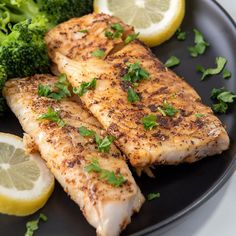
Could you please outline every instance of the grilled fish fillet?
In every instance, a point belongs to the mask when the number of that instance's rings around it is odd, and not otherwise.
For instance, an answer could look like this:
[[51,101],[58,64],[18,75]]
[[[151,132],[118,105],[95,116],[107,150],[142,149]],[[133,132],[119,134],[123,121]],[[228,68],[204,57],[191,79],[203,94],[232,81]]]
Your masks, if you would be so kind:
[[[127,156],[133,166],[141,168],[156,164],[178,164],[184,162],[194,162],[204,157],[221,153],[229,147],[229,138],[219,119],[215,116],[210,108],[202,104],[201,99],[194,89],[174,73],[163,65],[152,53],[148,48],[136,39],[127,45],[123,42],[127,34],[133,33],[131,28],[123,24],[119,19],[103,14],[91,14],[78,19],[73,19],[54,28],[46,35],[46,41],[51,59],[57,65],[60,72],[66,73],[72,86],[77,88],[84,82],[89,82],[93,78],[97,78],[97,87],[81,97],[82,101],[108,132],[116,137],[117,145]],[[142,100],[131,105],[127,98],[127,90],[129,85],[120,79],[127,73],[127,63],[136,63],[137,61],[150,74],[149,79],[141,81],[136,89]],[[121,23],[125,31],[123,38],[112,40],[106,37],[104,32],[115,22]],[[151,130],[145,130],[140,119],[151,114],[155,114],[159,125]],[[172,106],[179,111],[174,117],[163,116],[157,108],[163,105],[165,100]],[[96,58],[91,53],[99,48],[106,52],[102,59]],[[83,29],[88,29],[88,34],[77,33]],[[197,113],[205,115],[200,118],[196,117]]]
[[[84,126],[103,137],[105,133],[101,129],[100,125],[95,118],[82,108],[80,104],[67,99],[58,102],[49,98],[41,97],[37,95],[38,84],[53,85],[58,79],[49,75],[38,75],[28,78],[8,81],[4,89],[4,95],[8,104],[19,120],[24,130],[34,141],[36,145],[47,165],[56,178],[70,196],[80,207],[88,222],[96,228],[98,235],[111,236],[116,236],[130,221],[130,217],[134,211],[139,211],[144,199],[130,172],[126,163],[119,150],[112,144],[109,154],[98,152],[93,139],[81,136],[77,129],[79,126]],[[91,163],[91,158],[97,158],[101,168],[123,175],[127,182],[117,188],[101,179],[97,173],[87,173],[84,168]],[[46,113],[49,106],[59,111],[62,119],[66,122],[66,126],[60,127],[55,123],[51,121],[41,121],[37,118],[44,113]]]

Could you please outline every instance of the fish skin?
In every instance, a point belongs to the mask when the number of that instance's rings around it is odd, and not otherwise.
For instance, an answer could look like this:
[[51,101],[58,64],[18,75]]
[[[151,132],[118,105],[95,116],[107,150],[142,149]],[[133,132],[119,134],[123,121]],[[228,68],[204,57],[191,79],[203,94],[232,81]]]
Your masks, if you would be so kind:
[[[219,154],[228,149],[230,141],[227,133],[219,119],[215,116],[210,108],[202,104],[201,98],[190,85],[165,66],[152,54],[151,50],[137,39],[127,45],[124,42],[125,36],[117,40],[111,40],[105,37],[104,33],[112,22],[117,22],[123,25],[119,19],[105,14],[91,14],[86,16],[63,23],[49,31],[45,38],[51,59],[57,66],[59,71],[66,74],[72,86],[77,88],[84,82],[89,82],[93,78],[97,78],[97,86],[95,90],[91,90],[81,97],[83,103],[99,121],[108,133],[116,137],[116,144],[124,153],[135,168],[144,168],[156,164],[170,164],[191,163],[208,156]],[[127,97],[127,85],[122,82],[122,78],[127,71],[127,63],[138,63],[150,74],[149,79],[141,81],[136,89],[142,100],[134,104],[129,103]],[[141,120],[145,115],[153,114],[157,116],[158,126],[149,131],[145,130]],[[165,100],[179,111],[174,117],[163,116],[157,108],[162,106]],[[101,59],[92,56],[92,52],[101,47],[106,55]],[[86,26],[89,33],[80,37],[76,36],[81,26]],[[135,32],[128,26],[124,26],[125,31],[124,35]],[[205,115],[200,118],[195,117],[197,113]]]
[[[93,130],[102,137],[106,135],[98,121],[77,102],[70,98],[57,101],[44,97],[39,97],[37,92],[39,84],[52,86],[57,82],[57,78],[50,75],[36,75],[22,79],[13,79],[8,81],[5,86],[3,93],[11,110],[15,113],[28,137],[25,142],[31,142],[31,137],[40,152],[48,167],[68,194],[79,206],[88,222],[97,229],[97,235],[106,236],[116,236],[125,228],[130,221],[131,216],[134,212],[138,212],[144,201],[144,198],[135,182],[123,156],[113,143],[109,153],[102,153],[98,152],[97,147],[93,139],[84,137],[79,134],[77,128],[84,126],[91,130]],[[83,169],[92,162],[90,160],[95,157],[99,162],[101,168],[122,174],[127,181],[119,187],[115,187],[105,181],[100,179],[97,173],[88,173]],[[61,117],[67,124],[63,127],[59,127],[56,123],[49,121],[43,121],[38,119],[39,116],[47,112],[49,105],[60,112]],[[35,146],[29,144],[26,146]]]

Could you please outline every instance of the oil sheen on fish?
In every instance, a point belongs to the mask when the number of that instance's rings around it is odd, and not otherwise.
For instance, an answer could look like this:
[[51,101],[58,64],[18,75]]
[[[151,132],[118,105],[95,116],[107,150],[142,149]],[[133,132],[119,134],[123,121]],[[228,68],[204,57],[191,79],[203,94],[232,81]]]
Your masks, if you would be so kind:
[[[57,82],[57,78],[50,75],[36,75],[31,77],[23,79],[14,79],[7,82],[4,91],[4,95],[10,108],[15,114],[19,120],[24,130],[34,141],[44,160],[51,171],[67,193],[80,207],[88,222],[96,228],[98,235],[111,236],[116,236],[130,222],[130,218],[134,211],[139,211],[144,199],[126,163],[119,150],[112,144],[109,153],[104,153],[98,152],[97,146],[93,138],[83,136],[78,132],[78,128],[82,126],[97,133],[100,137],[104,137],[105,133],[96,119],[89,113],[82,108],[81,104],[71,100],[70,98],[57,101],[50,98],[38,96],[38,88],[39,84],[47,85],[51,87]],[[97,161],[102,169],[114,173],[116,177],[122,175],[125,181],[122,185],[115,186],[100,176],[98,172],[89,172],[85,169],[91,164],[93,160]],[[60,117],[65,123],[64,127],[60,127],[56,122],[38,119],[41,115],[47,113],[49,107],[60,113]]]
[[[127,35],[134,35],[133,30],[118,19],[104,14],[91,14],[78,19],[73,19],[54,28],[46,35],[46,41],[51,59],[57,66],[60,72],[66,73],[73,87],[79,88],[83,82],[89,82],[93,78],[97,78],[97,85],[95,90],[90,90],[80,98],[86,106],[110,134],[116,137],[116,142],[119,148],[125,153],[132,165],[139,169],[155,164],[178,164],[184,162],[194,162],[204,157],[221,153],[229,147],[229,138],[219,119],[215,116],[210,108],[202,104],[201,99],[194,89],[181,78],[163,65],[152,53],[150,49],[137,40],[127,43]],[[133,84],[124,80],[124,76],[128,73],[131,64],[137,64],[148,73],[148,78]],[[113,35],[116,31],[114,29],[115,22],[123,27],[124,33],[120,38],[111,37],[107,34],[113,26]],[[156,126],[149,130],[145,129],[143,119],[150,115],[156,117]],[[129,103],[127,93],[132,88],[139,97],[139,101]],[[99,57],[93,54],[98,50],[105,52]],[[82,29],[87,29],[86,33],[80,33]]]

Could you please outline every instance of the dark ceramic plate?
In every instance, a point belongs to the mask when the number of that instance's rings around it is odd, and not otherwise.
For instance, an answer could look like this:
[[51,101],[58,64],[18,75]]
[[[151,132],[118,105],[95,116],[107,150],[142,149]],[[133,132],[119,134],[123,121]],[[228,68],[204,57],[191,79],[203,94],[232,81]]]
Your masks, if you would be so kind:
[[[197,91],[201,96],[205,104],[211,105],[210,94],[212,88],[224,86],[231,90],[236,91],[236,81],[234,78],[236,75],[236,27],[232,20],[222,8],[217,5],[214,1],[208,0],[187,0],[186,16],[182,25],[182,29],[188,32],[187,40],[183,42],[178,41],[174,38],[159,47],[153,49],[153,52],[164,61],[171,55],[175,55],[181,59],[181,65],[174,69],[177,73],[185,78]],[[182,165],[175,167],[158,167],[156,171],[156,179],[151,179],[146,177],[136,178],[138,184],[145,195],[151,192],[160,192],[161,196],[159,199],[145,203],[140,212],[132,218],[132,222],[121,235],[147,235],[154,231],[156,236],[164,229],[171,225],[179,219],[186,215],[205,201],[222,186],[232,173],[235,168],[235,163],[234,159],[236,152],[236,113],[234,107],[230,113],[219,117],[226,126],[231,139],[231,145],[229,150],[221,155],[207,158],[195,164],[189,165]],[[54,193],[44,208],[39,210],[48,216],[48,223],[42,223],[36,235],[49,236],[86,236],[95,235],[95,230],[87,223],[76,204],[70,200],[59,185],[56,185]],[[199,64],[208,67],[214,66],[214,61],[216,56],[223,56],[228,59],[227,67],[232,73],[233,77],[229,80],[223,80],[221,75],[210,78],[203,82],[200,81],[200,76],[196,71],[195,67]],[[9,236],[20,236],[24,235],[26,222],[37,217],[38,213],[28,217],[16,217],[0,215],[0,235]],[[191,58],[187,50],[188,46],[193,44],[194,37],[192,31],[193,28],[197,28],[204,34],[207,41],[211,44],[205,55],[199,57],[195,59]],[[22,135],[22,130],[17,120],[9,110],[7,115],[0,120],[0,131]]]

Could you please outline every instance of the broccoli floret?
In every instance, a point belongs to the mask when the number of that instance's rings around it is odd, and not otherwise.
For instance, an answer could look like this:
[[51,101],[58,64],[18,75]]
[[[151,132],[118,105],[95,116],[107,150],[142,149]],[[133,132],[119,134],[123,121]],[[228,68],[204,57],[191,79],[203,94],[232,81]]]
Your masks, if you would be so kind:
[[3,66],[7,75],[7,78],[29,76],[38,73],[48,73],[50,64],[46,48],[44,41],[45,26],[43,22],[39,26],[39,22],[35,23],[30,20],[26,20],[13,26],[12,31],[9,35],[0,35],[0,39],[2,40],[0,47],[0,65]]

